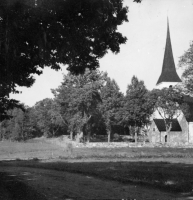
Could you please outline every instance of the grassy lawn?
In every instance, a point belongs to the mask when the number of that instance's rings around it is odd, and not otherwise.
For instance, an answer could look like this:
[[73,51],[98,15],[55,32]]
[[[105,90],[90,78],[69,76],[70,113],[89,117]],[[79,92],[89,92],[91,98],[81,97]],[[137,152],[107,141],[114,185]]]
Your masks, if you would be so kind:
[[53,144],[40,139],[36,139],[34,140],[30,140],[26,142],[17,142],[1,141],[0,144],[0,160],[19,159],[28,159],[37,158],[42,159],[47,158],[47,159],[57,155],[61,155],[62,156],[64,152],[62,150],[59,146]]
[[92,148],[82,147],[74,148],[76,147],[68,147],[63,141],[59,143],[63,145],[58,145],[58,140],[56,143],[56,139],[49,139],[41,138],[37,139],[30,140],[26,142],[12,142],[6,141],[0,142],[0,160],[19,159],[31,159],[35,158],[42,159],[49,159],[53,158],[66,159],[84,159],[88,158],[97,159],[115,158],[117,159],[126,158],[124,159],[131,158],[137,159],[156,158],[183,158],[188,159],[193,158],[193,148],[177,148],[161,147],[163,148],[157,147],[118,147],[114,148],[112,147],[108,148],[104,147],[96,147]]
[[187,193],[192,194],[193,186],[193,165],[174,163],[173,164],[165,162],[137,162],[139,161],[131,162],[84,162],[70,163],[58,161],[59,162],[46,162],[36,161],[30,160],[32,161],[21,161],[1,162],[1,166],[21,167],[25,167],[45,169],[51,170],[64,171],[75,173],[78,173],[83,175],[95,177],[106,180],[114,180],[126,184],[137,184],[142,185],[148,187],[158,188],[167,191],[177,193]]
[[[2,160],[11,158],[17,160],[14,162],[1,162],[1,166],[16,166],[33,167],[38,168],[60,170],[92,176],[102,179],[115,180],[123,183],[136,184],[141,184],[146,186],[155,187],[165,190],[180,193],[191,193],[193,190],[193,164],[192,160],[193,156],[193,148],[162,148],[158,147],[154,148],[143,147],[137,148],[133,147],[113,148],[74,148],[69,152],[68,148],[64,148],[58,145],[54,144],[52,140],[39,139],[37,140],[33,140],[23,143],[0,142],[0,159]],[[40,160],[42,159],[48,159],[47,162]],[[22,159],[30,159],[27,161],[22,161]],[[74,161],[71,163],[65,161],[67,161]],[[86,158],[87,162],[83,162]],[[103,158],[103,162],[99,161]],[[162,162],[158,161],[162,158]],[[115,162],[110,162],[114,159]],[[88,160],[92,160],[92,163]],[[186,164],[190,161],[190,164]],[[57,160],[52,160],[54,158]],[[169,162],[173,160],[174,162]]]

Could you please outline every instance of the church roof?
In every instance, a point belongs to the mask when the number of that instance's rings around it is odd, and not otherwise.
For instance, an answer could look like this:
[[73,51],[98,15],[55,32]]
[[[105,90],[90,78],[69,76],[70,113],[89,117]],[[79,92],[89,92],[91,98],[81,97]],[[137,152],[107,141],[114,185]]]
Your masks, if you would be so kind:
[[157,85],[162,82],[181,82],[181,80],[178,75],[176,71],[173,55],[171,41],[170,36],[169,23],[167,20],[167,34],[165,50],[163,62],[161,75],[160,76],[158,80],[156,85]]
[[[165,132],[166,130],[165,124],[163,119],[153,119],[157,127],[160,132]],[[182,131],[181,127],[177,119],[173,119],[171,120],[172,122],[172,126],[171,131],[179,132]]]

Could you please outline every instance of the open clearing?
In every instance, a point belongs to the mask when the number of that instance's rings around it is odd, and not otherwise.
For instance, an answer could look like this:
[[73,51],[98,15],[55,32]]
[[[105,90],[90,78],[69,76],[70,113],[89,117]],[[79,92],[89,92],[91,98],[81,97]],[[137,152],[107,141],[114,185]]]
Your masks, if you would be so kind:
[[23,143],[0,142],[0,170],[0,199],[10,200],[11,199],[37,199],[81,199],[193,199],[193,148],[155,148],[143,147],[137,148],[133,147],[111,148],[75,148],[69,149],[56,144],[51,140],[38,139]]

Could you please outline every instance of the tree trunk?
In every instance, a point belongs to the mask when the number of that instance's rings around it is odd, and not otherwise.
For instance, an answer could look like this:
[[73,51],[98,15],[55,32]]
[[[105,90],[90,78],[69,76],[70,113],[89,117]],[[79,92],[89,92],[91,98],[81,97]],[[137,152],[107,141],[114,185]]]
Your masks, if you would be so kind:
[[58,127],[55,132],[53,128],[53,132],[52,136],[55,137],[58,130],[59,130],[59,125]]
[[24,124],[22,120],[22,124],[21,131],[23,141],[25,141],[24,134]]
[[131,137],[131,126],[127,126],[129,130],[129,134]]
[[108,144],[110,141],[111,135],[111,131],[109,129],[107,133],[108,135]]
[[125,125],[124,127],[123,125],[123,131],[124,133],[122,134],[126,135]]
[[172,123],[169,124],[169,126],[165,123],[166,128],[167,142],[167,143],[170,142],[170,132],[172,128]]
[[80,143],[82,140],[84,143],[83,139],[84,141],[84,136],[82,131],[81,131],[77,133],[76,142]]
[[87,141],[89,144],[90,140],[90,131],[87,135]]
[[135,144],[137,144],[137,127],[135,125]]
[[73,131],[70,131],[70,140],[73,140]]
[[168,136],[170,136],[169,132],[170,134],[170,129],[167,129],[166,132],[167,139],[167,143],[171,142],[170,141],[170,137]]

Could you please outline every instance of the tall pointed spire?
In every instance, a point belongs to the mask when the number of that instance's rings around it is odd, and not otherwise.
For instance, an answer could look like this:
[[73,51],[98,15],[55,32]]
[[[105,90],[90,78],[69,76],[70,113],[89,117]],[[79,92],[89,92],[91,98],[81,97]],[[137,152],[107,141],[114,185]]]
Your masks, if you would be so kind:
[[181,82],[181,80],[178,75],[176,71],[173,55],[171,41],[170,37],[169,22],[167,17],[167,34],[165,50],[163,63],[162,67],[162,71],[160,76],[158,80],[156,85],[157,85],[164,82],[170,82],[174,83]]

